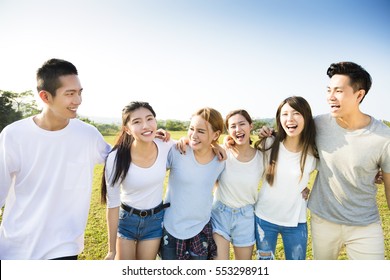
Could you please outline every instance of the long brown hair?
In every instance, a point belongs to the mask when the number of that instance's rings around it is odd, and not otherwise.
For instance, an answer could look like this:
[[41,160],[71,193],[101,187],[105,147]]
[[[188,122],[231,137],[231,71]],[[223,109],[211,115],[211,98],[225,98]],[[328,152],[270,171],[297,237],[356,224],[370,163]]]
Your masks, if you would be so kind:
[[282,101],[279,106],[276,113],[276,129],[274,142],[270,147],[266,147],[266,138],[261,139],[255,143],[255,147],[262,151],[264,154],[267,150],[271,149],[268,165],[265,172],[265,177],[268,183],[272,186],[274,182],[276,171],[280,143],[288,136],[284,130],[280,121],[281,110],[284,105],[288,104],[302,115],[304,119],[304,128],[301,134],[300,141],[303,147],[300,160],[301,179],[303,175],[307,154],[310,153],[318,159],[318,154],[315,142],[316,130],[310,106],[304,98],[299,96],[291,96]]
[[[122,126],[117,140],[111,152],[116,150],[117,151],[114,162],[115,168],[112,178],[108,178],[111,180],[111,184],[115,184],[116,182],[123,181],[127,174],[131,163],[131,155],[130,151],[132,142],[133,142],[134,138],[126,132],[126,124],[130,121],[131,113],[140,108],[146,108],[151,112],[154,117],[157,117],[155,112],[149,103],[145,102],[134,101],[129,104],[123,108],[122,113]],[[103,174],[101,184],[101,203],[106,204],[107,186],[105,173],[106,165],[104,165]]]

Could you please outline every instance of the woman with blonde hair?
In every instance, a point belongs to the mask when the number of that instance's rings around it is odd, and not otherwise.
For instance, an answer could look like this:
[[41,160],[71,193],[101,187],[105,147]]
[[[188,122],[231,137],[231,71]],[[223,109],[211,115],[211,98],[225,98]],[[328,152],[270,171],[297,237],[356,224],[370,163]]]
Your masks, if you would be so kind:
[[192,116],[188,131],[189,145],[185,154],[180,154],[179,150],[173,149],[169,152],[167,166],[170,170],[168,185],[168,190],[165,202],[171,205],[166,211],[164,217],[164,230],[161,247],[161,259],[201,260],[212,259],[216,254],[216,248],[212,233],[212,228],[210,219],[213,197],[212,191],[215,184],[225,166],[224,162],[219,161],[212,149],[212,144],[217,144],[219,136],[223,131],[223,119],[220,113],[215,109],[206,107],[195,112]]

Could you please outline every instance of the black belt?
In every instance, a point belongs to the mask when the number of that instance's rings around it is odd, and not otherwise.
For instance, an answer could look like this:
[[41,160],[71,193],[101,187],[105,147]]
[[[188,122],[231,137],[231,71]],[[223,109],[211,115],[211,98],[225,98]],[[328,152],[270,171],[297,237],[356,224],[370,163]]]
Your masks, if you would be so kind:
[[156,207],[152,209],[144,210],[140,210],[126,205],[122,203],[121,202],[121,206],[123,209],[131,214],[135,214],[143,218],[149,215],[153,215],[170,206],[170,203],[166,203],[164,204],[162,203]]

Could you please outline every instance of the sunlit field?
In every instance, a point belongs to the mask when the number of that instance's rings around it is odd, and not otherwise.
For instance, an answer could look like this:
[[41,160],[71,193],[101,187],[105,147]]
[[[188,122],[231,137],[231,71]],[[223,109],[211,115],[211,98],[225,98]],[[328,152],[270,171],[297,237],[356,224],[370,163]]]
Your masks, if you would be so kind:
[[[80,259],[95,260],[103,259],[107,252],[107,233],[105,215],[105,206],[100,204],[100,184],[103,167],[103,165],[98,165],[95,169],[91,205],[89,217],[85,235],[85,248],[83,253],[79,257]],[[390,210],[388,209],[384,192],[384,187],[383,184],[378,186],[378,192],[377,199],[385,236],[385,258],[390,260]],[[276,253],[275,255],[277,259],[284,259],[284,254],[281,239],[279,239]],[[310,226],[308,222],[309,230],[309,237],[307,253],[307,259],[312,259]],[[187,132],[171,132],[172,139],[178,139]],[[107,142],[113,144],[115,140],[115,136],[107,136],[105,138]],[[345,252],[344,250],[338,259],[347,259]],[[310,187],[312,184],[314,179],[314,175],[310,183]],[[308,218],[310,222],[310,213],[308,210]],[[167,178],[166,176],[165,188],[167,184]]]

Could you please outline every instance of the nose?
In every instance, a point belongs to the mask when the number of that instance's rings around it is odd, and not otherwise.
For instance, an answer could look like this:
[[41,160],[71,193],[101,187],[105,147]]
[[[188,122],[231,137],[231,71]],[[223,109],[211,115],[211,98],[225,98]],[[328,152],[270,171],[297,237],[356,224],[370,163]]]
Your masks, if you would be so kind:
[[192,131],[191,136],[192,140],[193,139],[197,138],[197,132],[196,131]]
[[76,94],[73,100],[73,103],[77,105],[80,105],[82,102],[82,96],[80,94]]
[[335,98],[335,91],[331,90],[330,89],[327,93],[327,98],[330,100],[334,100]]
[[144,121],[143,124],[143,128],[148,128],[149,126],[148,122],[146,121]]

